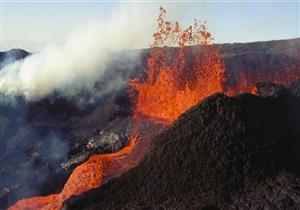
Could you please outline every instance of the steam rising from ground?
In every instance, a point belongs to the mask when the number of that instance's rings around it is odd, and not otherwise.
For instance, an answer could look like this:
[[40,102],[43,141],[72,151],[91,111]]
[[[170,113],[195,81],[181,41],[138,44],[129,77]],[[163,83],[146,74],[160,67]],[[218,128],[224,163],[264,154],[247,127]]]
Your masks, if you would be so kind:
[[[154,28],[155,20],[153,20],[154,15],[147,14],[147,7],[141,8],[146,5],[135,6],[131,4],[120,5],[120,6],[112,12],[110,16],[104,21],[92,20],[86,25],[71,34],[63,46],[48,46],[40,52],[32,55],[23,60],[18,61],[5,67],[1,71],[1,80],[0,93],[7,95],[23,95],[28,100],[36,100],[54,92],[67,96],[74,96],[83,89],[92,90],[95,81],[101,77],[105,71],[113,53],[122,49],[130,49],[145,46],[151,42],[151,35]],[[115,78],[115,81],[110,82],[109,89],[113,89],[125,83],[120,76]]]

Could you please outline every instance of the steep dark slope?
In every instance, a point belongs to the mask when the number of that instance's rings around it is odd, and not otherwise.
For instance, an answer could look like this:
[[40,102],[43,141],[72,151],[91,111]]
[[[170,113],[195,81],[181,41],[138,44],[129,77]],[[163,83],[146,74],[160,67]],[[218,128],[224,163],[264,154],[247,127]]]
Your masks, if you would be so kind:
[[[37,101],[28,102],[22,96],[15,98],[13,105],[6,102],[11,99],[0,96],[0,159],[1,163],[0,168],[0,209],[4,209],[21,198],[58,192],[62,187],[72,169],[86,159],[90,153],[103,152],[103,144],[93,151],[87,150],[87,144],[94,139],[100,140],[112,132],[123,135],[128,124],[128,118],[131,114],[132,106],[126,91],[126,83],[132,78],[143,73],[149,50],[139,50],[135,51],[124,51],[113,57],[104,74],[95,85],[92,92],[83,91],[72,98],[66,98],[56,93],[47,96]],[[283,72],[287,74],[300,68],[300,38],[297,39],[249,43],[224,44],[220,46],[226,70],[231,76],[226,82],[226,86],[237,86],[250,88],[258,81],[266,79],[270,74],[273,78],[275,72]],[[0,67],[29,55],[25,50],[12,50],[5,52],[0,52]],[[59,144],[60,158],[54,159],[56,153],[47,153],[49,148],[53,148]],[[124,81],[124,86],[116,89],[110,89],[110,84],[120,80]],[[116,142],[110,152],[123,146],[125,142]],[[295,122],[296,117],[293,112],[291,122]],[[259,77],[251,77],[257,74],[263,74]],[[83,105],[78,101],[88,102]],[[291,126],[296,126],[296,123],[291,123]],[[69,166],[66,171],[64,166]],[[49,182],[53,183],[50,188]],[[300,126],[296,129],[300,131]],[[99,133],[104,130],[104,134]]]
[[299,94],[300,82],[296,82],[287,88],[269,83],[262,83],[258,85],[258,90],[263,96],[258,96],[246,94],[231,98],[221,94],[216,94],[208,98],[184,114],[167,130],[154,139],[150,151],[140,165],[117,179],[112,181],[100,189],[92,191],[81,196],[69,205],[70,209],[199,209],[211,209],[215,208],[228,209],[236,208],[247,209],[260,209],[270,207],[282,209],[295,209],[300,206],[299,168],[299,130],[298,125],[300,121],[299,110],[300,101]]

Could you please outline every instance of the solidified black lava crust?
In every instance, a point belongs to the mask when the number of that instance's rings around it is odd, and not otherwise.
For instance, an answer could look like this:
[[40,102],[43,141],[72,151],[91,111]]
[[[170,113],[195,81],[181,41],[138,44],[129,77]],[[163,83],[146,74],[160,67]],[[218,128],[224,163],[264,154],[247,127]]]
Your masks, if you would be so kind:
[[267,82],[257,85],[261,96],[245,94],[234,97],[228,97],[222,94],[216,94],[209,97],[185,113],[168,129],[154,139],[149,152],[138,166],[120,177],[111,181],[99,189],[92,190],[79,196],[65,205],[70,209],[265,209],[300,209],[299,152],[300,103],[299,92],[300,82],[296,82],[288,87],[280,86],[270,94],[266,93],[276,86]]

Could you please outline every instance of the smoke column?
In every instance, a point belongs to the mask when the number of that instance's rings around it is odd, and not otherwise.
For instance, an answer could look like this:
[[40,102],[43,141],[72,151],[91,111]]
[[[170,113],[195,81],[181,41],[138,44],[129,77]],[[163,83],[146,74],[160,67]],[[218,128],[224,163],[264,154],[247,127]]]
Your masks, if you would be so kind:
[[[0,93],[4,95],[23,95],[28,100],[36,100],[48,95],[55,91],[63,95],[70,96],[76,95],[82,88],[91,89],[96,80],[103,74],[110,59],[114,52],[124,49],[133,49],[143,47],[148,47],[146,43],[150,43],[151,36],[155,23],[153,20],[152,10],[145,8],[148,5],[121,4],[118,8],[114,9],[105,21],[91,19],[89,23],[75,31],[71,34],[64,44],[60,46],[56,45],[48,46],[41,51],[30,56],[24,59],[5,66],[2,70]],[[110,86],[110,88],[118,87],[123,82],[119,79]]]

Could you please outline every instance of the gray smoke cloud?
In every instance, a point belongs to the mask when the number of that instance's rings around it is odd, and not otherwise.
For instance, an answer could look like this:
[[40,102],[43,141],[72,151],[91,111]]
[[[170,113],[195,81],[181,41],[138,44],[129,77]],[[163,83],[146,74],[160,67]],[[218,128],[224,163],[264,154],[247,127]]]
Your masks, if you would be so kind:
[[[47,46],[42,51],[33,54],[24,59],[5,66],[1,71],[1,78],[0,93],[7,95],[22,95],[28,100],[36,100],[48,95],[55,91],[66,96],[74,96],[84,88],[93,91],[93,86],[96,80],[100,78],[104,73],[112,55],[116,52],[123,49],[133,49],[148,45],[151,41],[152,33],[155,27],[155,21],[158,11],[158,7],[154,10],[147,10],[144,5],[123,4],[111,12],[111,14],[104,21],[92,19],[84,26],[73,32],[62,46]],[[119,76],[114,79],[108,86],[106,91],[118,87],[126,82]]]

